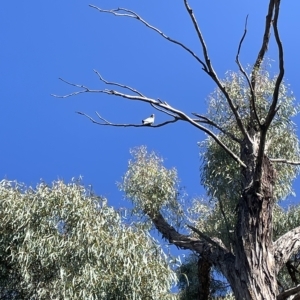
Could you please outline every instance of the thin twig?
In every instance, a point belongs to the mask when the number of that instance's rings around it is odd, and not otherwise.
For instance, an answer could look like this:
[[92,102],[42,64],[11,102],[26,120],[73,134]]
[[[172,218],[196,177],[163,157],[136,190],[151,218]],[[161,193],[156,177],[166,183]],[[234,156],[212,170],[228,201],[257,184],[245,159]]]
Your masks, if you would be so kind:
[[[168,115],[176,119],[180,119],[181,118],[176,115],[167,111],[166,110],[159,107],[153,104],[151,104],[152,107],[159,111],[163,112],[163,113]],[[166,102],[161,102],[164,103]]]
[[238,66],[240,71],[244,76],[245,77],[247,82],[250,89],[251,94],[250,111],[250,112],[251,117],[254,113],[254,117],[260,127],[261,125],[256,109],[256,95],[251,83],[248,75],[242,66],[239,59],[239,56],[242,45],[243,42],[247,33],[247,28],[248,14],[245,21],[245,26],[243,35],[239,43],[238,49],[236,57],[236,62]]
[[110,85],[117,86],[122,88],[127,89],[137,94],[142,97],[145,97],[142,93],[135,89],[129,86],[113,82],[110,82],[104,79],[98,71],[94,69],[93,71],[95,72],[101,81],[108,85]]
[[[98,7],[93,5],[88,5],[91,7],[101,12],[106,13],[112,14],[116,16],[126,17],[133,18],[139,21],[152,30],[153,30],[167,40],[173,43],[178,45],[184,49],[189,53],[202,65],[203,69],[203,70],[207,72],[207,68],[205,64],[192,50],[182,43],[168,36],[163,32],[157,28],[147,22],[143,19],[136,13],[135,12],[125,8],[120,8],[108,10],[102,9]],[[117,13],[123,11],[128,13]]]
[[173,120],[165,121],[165,122],[153,125],[135,124],[120,124],[112,123],[105,119],[97,112],[96,113],[99,119],[103,121],[103,122],[96,121],[95,119],[85,113],[79,111],[75,113],[77,113],[86,117],[93,123],[99,125],[105,126],[122,127],[145,127],[156,128],[164,126],[168,124],[177,122],[179,120],[178,118]]

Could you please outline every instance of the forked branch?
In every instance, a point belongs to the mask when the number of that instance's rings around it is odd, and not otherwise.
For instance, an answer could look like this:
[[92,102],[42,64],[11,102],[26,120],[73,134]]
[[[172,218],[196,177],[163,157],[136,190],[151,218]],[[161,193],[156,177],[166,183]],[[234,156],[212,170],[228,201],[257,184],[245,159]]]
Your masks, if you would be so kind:
[[201,64],[204,71],[206,72],[208,71],[206,66],[204,62],[188,47],[182,43],[170,37],[160,30],[147,22],[140,16],[138,14],[131,10],[124,8],[120,8],[108,10],[102,9],[94,5],[88,5],[91,7],[99,11],[99,12],[112,14],[116,16],[133,18],[139,21],[145,25],[147,27],[154,31],[160,35],[165,39],[173,43],[178,45],[189,53]]
[[193,12],[193,11],[189,5],[187,0],[183,0],[187,11],[191,19],[201,44],[204,57],[208,70],[207,74],[208,74],[217,85],[225,97],[228,103],[230,108],[234,115],[238,126],[244,137],[245,137],[249,140],[251,139],[250,138],[246,129],[243,123],[239,113],[230,96],[226,90],[225,86],[223,85],[221,81],[218,77],[213,67],[210,59],[208,53],[207,47],[203,36],[199,27],[195,16]]
[[[126,85],[122,85],[117,83],[108,83],[118,86],[120,86],[128,90],[133,91],[136,95],[127,94],[120,92],[116,90],[102,89],[98,90],[94,89],[90,89],[86,86],[82,85],[74,84],[65,80],[61,79],[64,82],[70,85],[82,89],[80,90],[63,96],[53,95],[53,96],[61,98],[65,98],[83,93],[102,93],[115,96],[124,98],[128,100],[145,102],[149,104],[153,107],[158,110],[174,117],[174,121],[168,121],[165,123],[163,123],[159,126],[163,126],[177,121],[178,120],[185,121],[189,123],[195,127],[203,131],[213,138],[217,143],[220,146],[237,162],[243,167],[247,167],[246,166],[237,155],[233,152],[219,139],[217,135],[207,128],[200,124],[183,112],[179,110],[174,108],[167,103],[159,99],[158,100],[151,98],[145,96],[131,87]],[[89,116],[83,113],[79,113],[84,115],[90,119],[94,123],[101,125],[106,125],[128,127],[140,127],[140,125],[128,124],[109,124],[109,122],[101,117],[102,122],[98,122]],[[103,77],[101,80],[104,82]]]
[[236,57],[236,62],[238,66],[241,73],[242,73],[246,80],[248,84],[250,91],[251,95],[250,104],[250,113],[251,119],[256,120],[256,121],[261,128],[261,126],[260,122],[256,109],[256,95],[251,83],[250,79],[240,62],[239,57],[240,52],[242,45],[247,33],[247,28],[248,14],[245,21],[245,25],[244,32],[241,39],[239,43],[238,49]]
[[[221,245],[210,238],[205,236],[205,238],[202,236],[200,239],[181,234],[176,231],[175,228],[168,224],[164,217],[160,213],[152,214],[148,215],[152,221],[156,228],[162,235],[163,237],[171,243],[183,249],[189,249],[199,254],[204,252],[208,254],[209,261],[220,269],[224,271],[224,274],[228,273],[228,270],[233,270],[234,266],[234,255],[226,249]],[[189,226],[193,230],[199,231],[196,228]]]
[[240,116],[233,102],[214,70],[208,55],[207,47],[206,46],[201,32],[191,8],[189,7],[188,2],[184,0],[185,5],[190,15],[199,38],[201,42],[204,56],[205,62],[198,57],[191,49],[182,43],[170,37],[163,32],[146,21],[139,15],[133,11],[125,8],[120,8],[108,10],[102,9],[93,5],[89,6],[93,8],[99,11],[99,12],[112,14],[116,16],[133,18],[139,21],[149,28],[157,33],[167,40],[171,42],[180,46],[189,53],[202,65],[202,69],[212,78],[222,92],[226,98],[228,102],[230,107],[234,114],[238,125],[243,135],[249,138],[248,134],[243,124]]
[[168,124],[174,123],[178,121],[179,119],[177,118],[172,119],[174,120],[165,121],[165,122],[153,125],[137,124],[119,124],[113,123],[105,119],[97,112],[96,111],[97,116],[100,120],[101,121],[97,121],[93,118],[85,113],[81,112],[76,112],[79,114],[84,116],[89,119],[92,123],[99,125],[105,126],[122,127],[147,127],[156,128],[164,126]]
[[197,113],[191,113],[194,115],[200,118],[199,120],[194,120],[197,122],[207,124],[211,126],[216,128],[217,129],[225,135],[232,139],[234,141],[240,144],[243,142],[233,134],[224,129],[220,126],[208,118],[204,116]]
[[[273,94],[273,98],[264,124],[262,124],[261,129],[262,129],[261,134],[258,155],[256,171],[257,177],[260,178],[262,171],[262,162],[264,154],[265,148],[266,138],[268,129],[273,119],[279,108],[279,106],[277,106],[278,102],[280,86],[284,75],[284,66],[283,49],[278,30],[278,20],[280,8],[280,0],[269,1],[271,6],[271,3],[273,8],[269,8],[269,13],[267,19],[271,23],[267,26],[271,26],[273,23],[274,33],[278,49],[279,63],[279,74],[276,81],[274,90]],[[269,19],[270,12],[273,16],[273,10],[275,11],[273,20]]]

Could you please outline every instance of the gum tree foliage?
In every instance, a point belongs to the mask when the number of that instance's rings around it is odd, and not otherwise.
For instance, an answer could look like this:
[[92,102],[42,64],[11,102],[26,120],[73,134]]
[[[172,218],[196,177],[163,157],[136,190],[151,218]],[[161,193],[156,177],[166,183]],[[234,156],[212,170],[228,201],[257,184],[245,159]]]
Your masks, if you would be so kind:
[[54,182],[52,187],[40,182],[35,189],[18,183],[4,180],[0,182],[0,229],[0,299],[176,299],[169,292],[171,286],[176,279],[175,273],[171,270],[164,254],[159,246],[144,230],[123,224],[119,213],[107,205],[106,199],[94,195],[90,189],[83,186],[78,182],[74,182],[67,184],[61,181]]
[[183,213],[180,203],[181,196],[179,190],[179,182],[176,169],[174,168],[169,170],[163,166],[163,159],[154,152],[148,153],[146,147],[142,146],[131,150],[131,152],[133,159],[129,161],[128,169],[124,176],[122,181],[119,185],[120,190],[124,191],[127,198],[131,200],[133,204],[133,213],[141,218],[150,214],[154,216],[159,212],[163,214],[165,218],[170,220],[174,224],[178,225],[179,222]]
[[[234,229],[236,216],[236,210],[241,193],[242,185],[240,173],[240,166],[230,158],[228,154],[216,144],[212,138],[208,137],[207,139],[199,143],[202,163],[201,170],[201,182],[206,190],[210,205],[204,210],[202,206],[195,202],[194,210],[202,214],[207,211],[206,217],[199,218],[197,222],[197,228],[211,236],[221,238],[225,245],[229,248],[234,236]],[[296,161],[300,159],[299,141],[296,132],[296,126],[291,120],[299,111],[299,105],[295,103],[295,99],[287,84],[281,83],[278,101],[280,108],[271,125],[267,137],[266,154],[272,158],[284,157]],[[234,117],[221,91],[217,88],[208,98],[208,118],[222,127],[226,134],[222,132],[218,134],[219,139],[223,141],[237,156],[240,150],[239,145],[229,138],[228,134],[241,139],[240,133],[234,121]],[[243,74],[229,71],[222,83],[237,106],[245,126],[250,123],[250,117],[248,113],[249,101],[251,93]],[[261,119],[266,113],[271,101],[277,77],[270,77],[266,64],[257,76],[256,110]],[[274,200],[277,202],[284,199],[292,193],[292,183],[298,172],[299,168],[290,164],[274,163],[276,170],[276,181],[274,185]],[[277,220],[275,211],[275,225]],[[212,212],[209,207],[213,208]]]
[[[194,12],[187,0],[182,0],[202,50],[202,54],[198,55],[194,50],[169,36],[161,30],[150,24],[134,11],[124,8],[107,10],[91,5],[98,12],[136,20],[165,39],[186,51],[216,85],[216,93],[210,100],[208,115],[184,112],[172,106],[168,102],[145,95],[140,91],[126,84],[107,81],[99,72],[94,70],[100,81],[109,87],[99,89],[64,81],[78,90],[73,93],[60,97],[64,98],[85,93],[95,93],[115,97],[120,97],[129,101],[140,101],[169,116],[170,120],[147,127],[155,128],[182,121],[204,132],[210,137],[204,144],[204,164],[202,169],[202,181],[207,188],[210,199],[215,202],[214,211],[210,212],[205,203],[199,202],[191,210],[201,207],[200,217],[194,225],[186,223],[189,233],[179,228],[175,228],[165,209],[174,206],[176,192],[169,192],[168,188],[172,181],[172,175],[165,184],[154,180],[151,167],[142,176],[149,175],[149,181],[143,178],[144,187],[141,183],[139,192],[127,190],[126,175],[124,186],[125,193],[137,205],[137,209],[151,220],[153,224],[166,240],[180,248],[194,251],[200,257],[198,262],[200,285],[208,278],[202,275],[208,274],[212,266],[221,272],[231,286],[234,295],[237,299],[280,300],[290,297],[300,297],[300,285],[286,290],[278,282],[278,277],[283,268],[293,259],[300,245],[300,228],[297,223],[279,236],[275,236],[277,201],[290,193],[290,184],[296,172],[294,167],[299,165],[299,148],[290,119],[296,112],[292,106],[293,98],[284,82],[284,53],[279,31],[278,22],[280,15],[280,0],[268,0],[262,40],[257,56],[249,71],[244,68],[239,59],[239,55],[247,32],[247,18],[244,31],[239,43],[236,58],[238,72],[228,74],[225,80],[221,80],[215,70],[202,33]],[[269,76],[263,63],[272,36],[278,51],[278,71],[275,77]],[[103,126],[130,127],[143,127],[143,124],[114,124],[97,113],[97,120],[82,112],[78,112],[97,124]],[[213,227],[213,233],[211,227],[218,211],[220,222],[225,224],[226,234],[221,234]],[[137,181],[133,173],[128,178]],[[217,161],[223,164],[213,165]],[[207,290],[203,294],[208,295]]]

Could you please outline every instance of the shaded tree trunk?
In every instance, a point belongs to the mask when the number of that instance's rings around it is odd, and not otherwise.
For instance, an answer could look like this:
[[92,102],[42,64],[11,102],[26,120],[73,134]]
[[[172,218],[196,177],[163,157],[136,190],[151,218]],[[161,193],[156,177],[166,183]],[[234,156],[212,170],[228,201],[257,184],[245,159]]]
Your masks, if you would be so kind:
[[273,167],[268,158],[264,154],[261,162],[261,166],[256,165],[259,163],[254,147],[250,148],[248,143],[242,150],[242,158],[248,167],[242,171],[243,180],[242,187],[242,195],[239,202],[238,213],[238,221],[236,226],[235,263],[235,273],[232,279],[234,281],[232,287],[237,299],[270,300],[275,300],[278,292],[273,244],[272,238],[273,224],[272,217],[274,202],[273,190],[275,178],[275,172]]
[[205,257],[201,256],[200,257],[198,261],[198,275],[199,283],[198,296],[198,300],[208,300],[209,298],[210,290],[210,286],[211,280],[210,273],[212,265]]

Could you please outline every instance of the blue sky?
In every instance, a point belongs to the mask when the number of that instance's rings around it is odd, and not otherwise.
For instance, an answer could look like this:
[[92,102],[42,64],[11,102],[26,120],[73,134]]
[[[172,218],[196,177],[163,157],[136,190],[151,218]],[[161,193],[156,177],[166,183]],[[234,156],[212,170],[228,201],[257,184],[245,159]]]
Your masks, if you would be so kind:
[[[50,94],[66,94],[75,90],[58,80],[59,76],[69,81],[95,88],[104,87],[92,71],[96,69],[108,80],[131,85],[150,97],[159,98],[188,113],[193,112],[206,113],[206,96],[215,89],[213,83],[201,69],[200,65],[187,53],[177,46],[168,42],[135,20],[101,14],[87,5],[92,4],[105,8],[126,7],[136,11],[145,19],[172,37],[181,41],[201,56],[201,49],[191,22],[184,8],[183,1],[139,1],[135,0],[85,1],[57,1],[44,2],[33,0],[29,1],[5,1],[1,4],[0,17],[0,34],[1,38],[0,57],[1,64],[0,73],[0,138],[2,142],[0,161],[0,177],[35,185],[41,179],[50,182],[59,178],[68,181],[73,177],[83,176],[83,183],[92,185],[97,193],[107,197],[111,205],[118,207],[126,205],[115,184],[126,171],[130,148],[143,145],[163,156],[168,167],[177,167],[180,178],[190,197],[203,195],[204,191],[199,182],[199,170],[200,164],[197,143],[206,137],[203,133],[183,123],[178,123],[161,128],[117,128],[95,125],[74,111],[80,111],[93,115],[96,110],[105,118],[112,122],[129,123],[138,123],[144,118],[155,112],[157,122],[167,120],[167,116],[157,112],[144,103],[136,103],[103,95],[82,95],[66,99],[53,98]],[[204,35],[214,67],[222,79],[227,70],[236,70],[235,57],[238,43],[244,29],[245,16],[249,13],[248,32],[241,54],[242,64],[254,63],[261,42],[268,0],[233,0],[227,1],[207,0],[203,1],[190,1]],[[300,96],[299,75],[300,64],[296,29],[300,28],[300,20],[297,14],[300,8],[299,1],[283,1],[279,26],[285,53],[286,78],[298,100]],[[272,39],[268,53],[270,58],[275,60],[272,70],[276,71],[277,50]],[[300,192],[299,183],[298,179],[295,184],[296,191]],[[296,204],[297,197],[291,201]],[[295,121],[300,124],[299,116]]]

